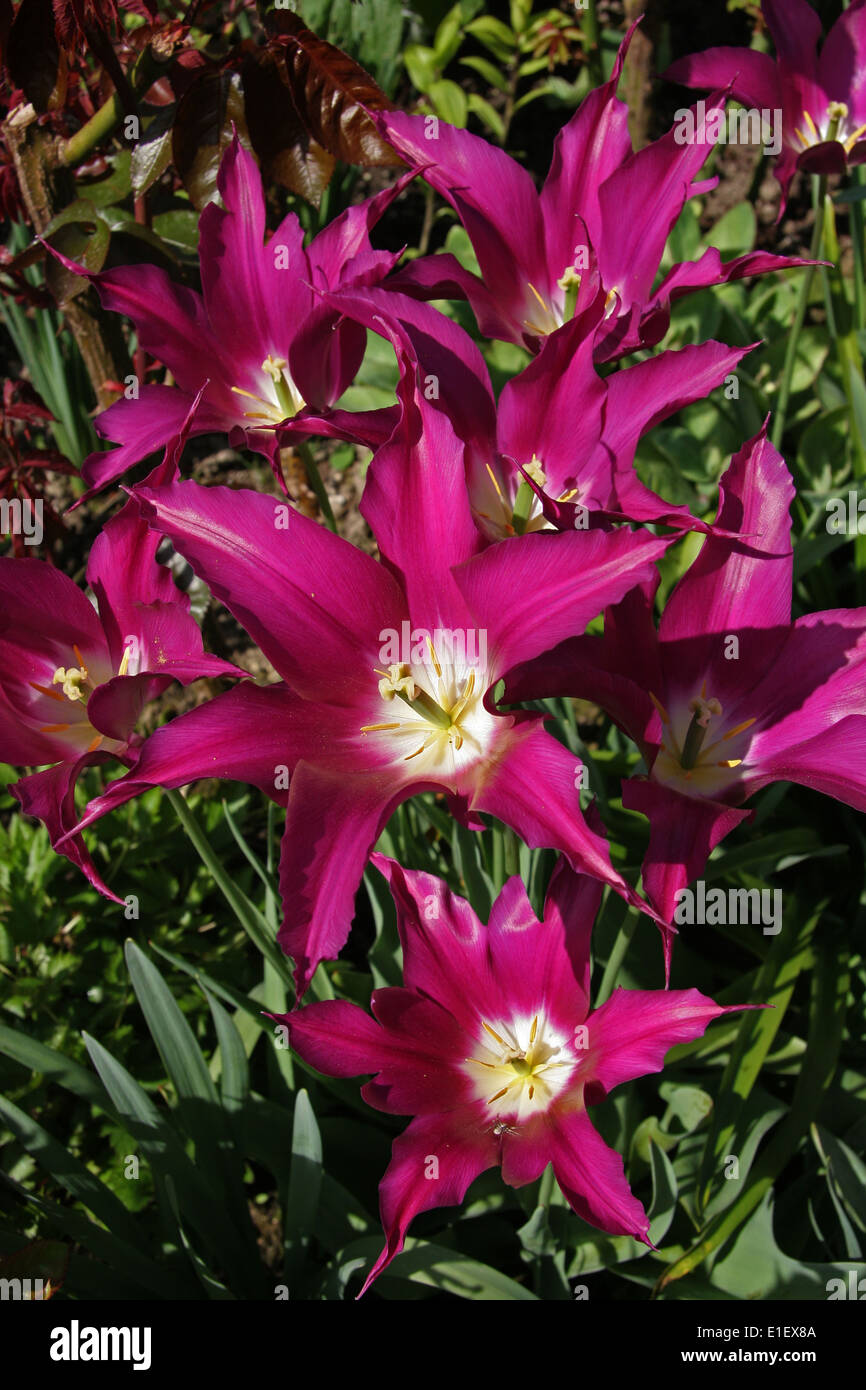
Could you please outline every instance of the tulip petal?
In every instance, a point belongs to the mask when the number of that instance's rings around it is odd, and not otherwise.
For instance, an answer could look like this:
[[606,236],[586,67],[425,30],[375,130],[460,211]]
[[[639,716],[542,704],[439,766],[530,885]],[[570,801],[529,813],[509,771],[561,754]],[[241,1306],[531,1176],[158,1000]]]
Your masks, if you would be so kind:
[[[96,418],[95,427],[101,437],[117,443],[117,449],[92,452],[84,461],[81,472],[89,490],[84,499],[122,475],[126,470],[168,444],[183,428],[195,399],[193,395],[173,387],[142,384],[137,399],[123,399],[116,402]],[[195,418],[191,425],[190,433],[222,432],[224,424],[223,416],[204,400],[196,410]]]
[[548,1127],[549,1153],[556,1179],[570,1206],[583,1219],[608,1233],[628,1235],[648,1245],[649,1220],[642,1205],[633,1195],[626,1180],[622,1157],[605,1143],[594,1128],[585,1110],[575,1109],[562,1114]]
[[321,960],[335,958],[347,939],[354,914],[354,899],[373,847],[393,810],[410,794],[409,786],[393,770],[353,774],[344,770],[332,770],[302,760],[292,775],[280,866],[280,886],[285,916],[277,938],[283,950],[294,958],[297,992],[300,1000]]
[[580,767],[572,753],[538,727],[522,727],[515,734],[495,766],[485,770],[473,797],[472,810],[492,815],[515,830],[530,847],[549,847],[563,851],[575,870],[592,875],[611,886],[630,903],[646,912],[647,907],[611,864],[608,845],[604,838],[588,826],[581,813],[575,776]]
[[547,257],[556,275],[561,275],[575,258],[574,215],[579,212],[594,242],[602,231],[598,195],[599,186],[632,155],[627,105],[615,96],[630,42],[638,21],[634,21],[619,48],[610,78],[606,83],[590,92],[556,136],[550,170],[540,195],[540,205],[545,227]]
[[169,536],[197,573],[251,635],[278,671],[300,695],[327,703],[366,699],[376,690],[374,675],[383,629],[399,629],[406,611],[403,596],[386,569],[360,550],[275,499],[243,489],[205,488],[190,481],[155,489],[139,488],[134,493],[150,523],[162,534]]
[[76,782],[86,767],[111,761],[110,756],[96,752],[86,754],[73,762],[61,762],[54,766],[22,778],[9,788],[20,804],[24,814],[38,818],[46,826],[53,848],[81,870],[91,885],[101,894],[115,903],[123,904],[123,900],[107,886],[98,872],[80,834],[73,833],[77,818],[74,796]]
[[830,98],[846,104],[856,126],[866,121],[866,64],[863,59],[866,48],[866,6],[861,3],[852,3],[831,27],[822,48],[818,62],[818,79],[821,86]]
[[740,47],[724,46],[686,56],[673,63],[663,74],[664,79],[687,87],[713,89],[730,87],[730,96],[748,108],[775,110],[781,106],[777,65],[768,54]]
[[789,509],[795,489],[785,462],[767,438],[766,427],[736,455],[720,483],[720,505],[716,524],[733,533],[740,532],[741,540],[708,536],[699,554],[669,598],[659,628],[660,641],[670,648],[671,678],[691,695],[720,656],[720,639],[729,634],[740,634],[739,660],[728,662],[730,681],[747,680],[768,661],[769,628],[781,633],[790,621],[793,555],[791,550]]
[[367,1277],[359,1297],[363,1295],[373,1282],[402,1250],[409,1225],[418,1213],[440,1207],[460,1204],[474,1179],[498,1162],[498,1144],[490,1127],[484,1129],[485,1116],[480,1105],[443,1115],[421,1116],[413,1120],[404,1133],[393,1142],[391,1161],[380,1185],[380,1213],[386,1236],[386,1246]]
[[[650,822],[650,837],[642,869],[643,888],[665,924],[671,924],[678,900],[677,894],[701,874],[713,849],[738,825],[753,816],[754,812],[740,809],[706,797],[689,797],[649,779],[631,779],[623,783],[623,806],[647,816]],[[672,940],[676,930],[669,926],[663,927],[666,980],[669,975]]]
[[663,1069],[666,1053],[675,1045],[702,1037],[709,1023],[722,1015],[748,1006],[721,1006],[695,989],[654,991],[628,990],[618,987],[607,1001],[591,1015],[588,1026],[589,1036],[588,1061],[592,1068],[590,1103],[596,1103],[621,1084]]
[[582,629],[609,605],[618,602],[635,586],[655,578],[655,564],[672,542],[623,529],[612,533],[590,530],[558,534],[543,532],[514,538],[493,546],[454,570],[455,579],[477,623],[486,630],[491,670],[497,678],[521,663],[526,663]]
[[81,829],[152,787],[177,788],[208,777],[249,782],[258,787],[274,801],[285,805],[288,796],[287,777],[278,775],[283,768],[290,769],[301,755],[309,751],[320,732],[316,721],[309,716],[306,705],[283,686],[259,687],[247,682],[176,718],[150,736],[143,746],[137,764],[127,776],[111,783],[104,793],[90,802],[80,824]]

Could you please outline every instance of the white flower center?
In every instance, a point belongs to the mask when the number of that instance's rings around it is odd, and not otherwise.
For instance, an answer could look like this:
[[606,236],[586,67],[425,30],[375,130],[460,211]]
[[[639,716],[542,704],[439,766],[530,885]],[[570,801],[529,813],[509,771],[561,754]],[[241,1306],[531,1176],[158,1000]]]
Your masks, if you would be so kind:
[[846,104],[834,101],[829,103],[823,129],[819,129],[809,112],[804,110],[802,114],[802,123],[794,129],[795,144],[804,150],[828,141],[836,141],[842,144],[848,154],[866,132],[866,124],[855,127]]
[[431,638],[427,637],[427,662],[414,660],[389,664],[386,669],[376,668],[383,719],[360,727],[363,734],[386,739],[396,761],[413,762],[413,771],[420,776],[430,775],[449,781],[485,756],[501,722],[484,708],[483,697],[490,683],[486,668],[469,660],[471,653],[450,651],[451,660],[440,660]]
[[235,386],[231,388],[233,392],[254,402],[260,408],[244,412],[244,418],[260,428],[272,427],[297,414],[306,404],[291,376],[286,359],[269,353],[261,365],[263,395]]
[[568,1088],[578,1062],[572,1036],[557,1031],[540,1012],[531,1017],[515,1018],[508,1022],[497,1021],[494,1025],[481,1019],[477,1055],[465,1060],[462,1068],[475,1084],[477,1098],[486,1102],[499,1133],[507,1128],[505,1120],[518,1124],[546,1111],[555,1098]]
[[735,770],[741,766],[743,757],[721,757],[722,752],[745,751],[745,744],[729,746],[756,722],[756,717],[750,718],[731,728],[725,729],[722,704],[714,697],[707,697],[707,687],[704,681],[701,692],[670,714],[652,692],[648,692],[662,720],[662,745],[652,769],[652,778],[666,785],[674,785],[682,792],[711,796],[725,789],[739,779]]

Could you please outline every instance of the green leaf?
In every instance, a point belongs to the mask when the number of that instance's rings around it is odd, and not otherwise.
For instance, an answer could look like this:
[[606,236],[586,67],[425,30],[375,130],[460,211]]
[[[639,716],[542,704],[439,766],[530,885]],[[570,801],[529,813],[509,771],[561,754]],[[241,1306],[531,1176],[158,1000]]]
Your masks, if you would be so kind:
[[204,990],[215,1025],[219,1047],[220,1079],[222,1104],[228,1113],[240,1111],[249,1095],[250,1083],[248,1063],[242,1039],[230,1016],[213,994]]
[[735,1043],[719,1087],[719,1098],[701,1164],[696,1187],[698,1203],[702,1209],[708,1203],[723,1159],[729,1154],[737,1152],[739,1140],[739,1117],[782,1023],[800,972],[812,962],[811,942],[820,912],[802,922],[792,940],[790,929],[783,929],[773,941],[770,951],[759,972],[754,989],[756,1000],[771,1007],[747,1011],[743,1014]]
[[440,79],[430,84],[427,90],[427,94],[438,116],[456,127],[465,128],[468,108],[467,98],[461,87],[449,79]]
[[505,127],[502,118],[490,103],[475,93],[469,93],[467,100],[469,112],[475,114],[488,128],[501,143],[505,140]]
[[462,41],[462,28],[463,18],[460,3],[453,6],[443,19],[437,28],[434,37],[433,50],[438,67],[441,72],[456,54]]
[[142,137],[133,148],[131,158],[131,177],[132,189],[136,196],[140,196],[152,186],[169,166],[172,155],[172,129],[175,113],[174,105],[160,110],[148,124]]
[[789,1257],[778,1246],[774,1232],[772,1194],[768,1193],[760,1206],[738,1234],[730,1250],[714,1264],[711,1276],[712,1284],[744,1300],[806,1300],[825,1301],[828,1296],[828,1284],[831,1279],[841,1279],[847,1291],[849,1263],[806,1263]]
[[428,93],[431,85],[438,79],[441,70],[436,60],[436,55],[431,48],[417,44],[411,44],[406,47],[402,56],[410,79],[414,87],[421,93]]
[[141,1289],[158,1298],[185,1299],[190,1297],[190,1287],[162,1262],[158,1263],[124,1240],[98,1225],[83,1213],[69,1206],[63,1206],[31,1193],[6,1174],[0,1174],[2,1181],[8,1185],[21,1201],[45,1219],[54,1228],[61,1231],[105,1263],[109,1272],[123,1271],[127,1278],[138,1283]]
[[744,201],[730,208],[709,231],[704,238],[704,244],[709,247],[716,247],[726,258],[746,253],[753,248],[756,236],[757,222],[755,211],[751,203]]
[[[169,1076],[182,1099],[204,1102],[207,1107],[218,1107],[218,1097],[203,1056],[187,1022],[159,972],[132,940],[127,940],[124,953],[133,988]],[[212,1133],[208,1125],[208,1139]]]
[[285,1277],[290,1284],[297,1278],[315,1229],[322,1176],[322,1151],[319,1130],[308,1094],[303,1088],[297,1093],[294,1113],[291,1168],[285,1217],[286,1245]]
[[104,1183],[94,1176],[66,1147],[56,1140],[36,1121],[22,1111],[10,1100],[0,1097],[0,1116],[22,1145],[53,1178],[112,1232],[133,1246],[146,1251],[146,1243],[139,1227],[130,1213]]
[[[465,1299],[481,1301],[537,1301],[536,1294],[487,1265],[435,1244],[408,1237],[403,1253],[399,1254],[378,1281],[376,1286],[385,1295],[388,1285],[397,1280],[407,1280],[445,1291]],[[371,1237],[355,1242],[336,1256],[339,1266],[351,1262],[355,1268],[372,1262],[381,1251],[382,1241],[380,1237]]]
[[195,252],[198,246],[199,227],[197,214],[190,208],[179,208],[154,215],[152,222],[153,230],[163,241],[184,251]]
[[471,56],[469,57],[461,57],[460,63],[479,73],[491,86],[506,94],[508,90],[508,82],[501,70],[487,59],[482,57]]
[[490,15],[483,15],[466,25],[466,32],[470,34],[486,47],[500,63],[510,63],[517,46],[517,37],[513,31],[501,21]]
[[824,1127],[816,1124],[812,1128],[812,1137],[819,1154],[826,1166],[828,1182],[832,1184],[850,1219],[862,1232],[866,1233],[866,1165],[854,1151]]
[[86,1068],[23,1033],[0,1022],[0,1052],[29,1069],[32,1073],[39,1073],[91,1104],[100,1107],[116,1119],[116,1113],[111,1106],[107,1105],[104,1091]]

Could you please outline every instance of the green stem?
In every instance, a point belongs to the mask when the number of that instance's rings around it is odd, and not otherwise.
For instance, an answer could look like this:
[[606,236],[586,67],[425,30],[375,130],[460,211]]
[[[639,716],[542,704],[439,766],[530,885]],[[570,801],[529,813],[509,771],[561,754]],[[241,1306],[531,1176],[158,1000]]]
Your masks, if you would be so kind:
[[[798,342],[804,324],[815,271],[815,266],[807,266],[804,270],[793,323],[788,339],[778,403],[776,410],[772,433],[772,441],[776,448],[781,448],[796,361]],[[809,259],[813,261],[818,259],[823,237],[823,221],[827,176],[815,176],[813,183],[815,191],[815,220],[809,254]]]
[[315,494],[328,529],[336,534],[337,526],[326,490],[310,446],[307,441],[295,441],[294,447],[304,466],[308,482]]
[[506,878],[519,874],[519,841],[514,831],[509,827],[504,827],[504,874]]
[[587,63],[593,87],[601,86],[604,81],[604,76],[602,58],[600,46],[600,31],[596,9],[596,0],[588,0],[585,11],[584,26],[588,41],[587,48]]
[[[549,1163],[545,1169],[539,1181],[536,1206],[544,1209],[546,1215],[549,1211],[555,1181],[553,1165]],[[543,1258],[542,1254],[536,1254],[534,1261],[533,1278],[536,1293],[540,1296],[542,1292]]]
[[[857,199],[850,204],[851,234],[855,265],[854,281],[856,326],[861,332],[866,326],[866,256],[864,256],[864,239],[866,239],[866,222],[862,200]],[[862,167],[858,165],[853,168],[851,184],[854,189],[863,188]]]
[[629,911],[626,904],[622,902],[622,911],[625,915],[614,942],[610,956],[605,967],[595,1007],[597,1008],[606,1001],[612,992],[638,923],[638,913]]
[[[78,164],[111,133],[115,126],[126,114],[121,96],[115,91],[83,126],[73,135],[58,145],[56,159],[57,165],[66,166]],[[131,86],[138,95],[142,95],[153,83],[156,77],[166,69],[170,54],[161,62],[148,47],[136,63],[131,76]]]
[[[862,411],[858,407],[857,393],[863,395],[863,363],[852,312],[840,266],[840,250],[836,228],[835,205],[827,195],[824,216],[823,257],[833,263],[832,269],[822,271],[830,331],[835,343],[839,368],[848,408],[854,479],[859,480],[866,478],[866,444]],[[855,540],[855,566],[858,588],[858,601],[863,602],[866,574],[866,536],[858,534]]]

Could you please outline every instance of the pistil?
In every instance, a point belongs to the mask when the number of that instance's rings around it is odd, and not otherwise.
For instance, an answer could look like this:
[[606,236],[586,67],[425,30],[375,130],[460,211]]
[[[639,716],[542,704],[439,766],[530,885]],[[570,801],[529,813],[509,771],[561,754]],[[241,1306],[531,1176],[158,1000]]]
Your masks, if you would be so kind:
[[690,770],[694,767],[705,738],[712,717],[720,717],[723,711],[720,702],[714,698],[696,697],[689,702],[689,709],[694,713],[684,740],[680,765],[686,770]]

